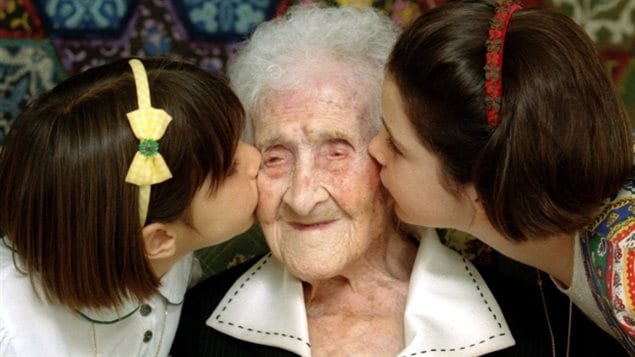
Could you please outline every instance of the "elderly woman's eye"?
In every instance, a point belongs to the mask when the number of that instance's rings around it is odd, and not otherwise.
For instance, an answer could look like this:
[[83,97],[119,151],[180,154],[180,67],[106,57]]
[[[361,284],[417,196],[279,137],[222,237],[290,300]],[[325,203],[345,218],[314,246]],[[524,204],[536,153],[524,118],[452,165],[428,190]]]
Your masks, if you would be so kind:
[[342,159],[348,157],[351,152],[353,148],[347,141],[343,140],[333,140],[328,142],[325,146],[325,151],[328,158],[335,160]]
[[268,148],[263,152],[262,157],[262,161],[264,166],[273,166],[278,165],[283,163],[288,155],[288,150],[281,146],[275,146]]
[[278,156],[270,155],[272,156],[267,156],[263,161],[265,166],[270,166],[280,164],[283,162],[283,158],[279,156]]
[[262,154],[262,172],[267,175],[274,177],[284,174],[291,170],[294,159],[292,152],[283,146],[275,146],[265,150]]

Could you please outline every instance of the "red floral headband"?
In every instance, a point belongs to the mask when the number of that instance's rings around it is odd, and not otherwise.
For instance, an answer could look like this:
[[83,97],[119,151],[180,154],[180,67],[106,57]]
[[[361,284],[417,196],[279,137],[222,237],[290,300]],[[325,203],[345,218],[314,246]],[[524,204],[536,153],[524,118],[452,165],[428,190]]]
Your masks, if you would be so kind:
[[486,47],[487,51],[486,55],[485,76],[485,103],[487,119],[487,126],[494,128],[500,123],[500,109],[502,93],[502,68],[504,41],[509,21],[513,13],[523,7],[519,4],[506,0],[497,7],[496,13],[490,24]]

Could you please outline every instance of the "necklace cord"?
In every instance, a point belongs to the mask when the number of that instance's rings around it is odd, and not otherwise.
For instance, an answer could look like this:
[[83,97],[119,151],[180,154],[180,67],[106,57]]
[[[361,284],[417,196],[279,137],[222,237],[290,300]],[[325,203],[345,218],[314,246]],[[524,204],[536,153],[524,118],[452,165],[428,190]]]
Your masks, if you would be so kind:
[[547,306],[546,300],[543,289],[543,284],[541,276],[540,270],[536,269],[537,275],[537,282],[539,289],[541,297],[542,304],[546,319],[549,335],[550,335],[552,352],[552,357],[556,357],[555,339],[550,319]]
[[[546,299],[543,288],[543,283],[540,270],[536,269],[537,275],[537,283],[541,297],[543,309],[545,314],[548,329],[551,341],[552,355],[554,357],[556,357],[556,349],[555,338],[550,319],[547,304]],[[570,353],[571,332],[572,328],[572,320],[573,304],[571,299],[569,296],[568,315],[567,337],[566,344],[566,351],[565,356],[569,357]]]

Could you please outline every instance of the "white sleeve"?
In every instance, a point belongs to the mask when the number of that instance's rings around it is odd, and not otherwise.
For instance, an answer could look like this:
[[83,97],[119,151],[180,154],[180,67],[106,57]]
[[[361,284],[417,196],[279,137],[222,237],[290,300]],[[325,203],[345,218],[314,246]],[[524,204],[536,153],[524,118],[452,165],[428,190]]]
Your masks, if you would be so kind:
[[18,355],[13,345],[13,338],[10,333],[9,329],[8,329],[4,320],[0,316],[0,356],[7,357],[13,357]]

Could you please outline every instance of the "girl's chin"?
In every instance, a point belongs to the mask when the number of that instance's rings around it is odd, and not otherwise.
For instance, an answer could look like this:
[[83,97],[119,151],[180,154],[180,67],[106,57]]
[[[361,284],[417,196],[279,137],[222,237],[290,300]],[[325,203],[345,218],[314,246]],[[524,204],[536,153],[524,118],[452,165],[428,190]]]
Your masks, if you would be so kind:
[[396,215],[399,219],[401,222],[409,224],[417,225],[418,223],[413,218],[413,217],[402,210],[401,209],[399,205],[395,204],[394,206],[394,210]]
[[237,236],[246,232],[255,224],[256,220],[255,216],[253,213],[250,217],[242,226],[237,232],[234,236]]

